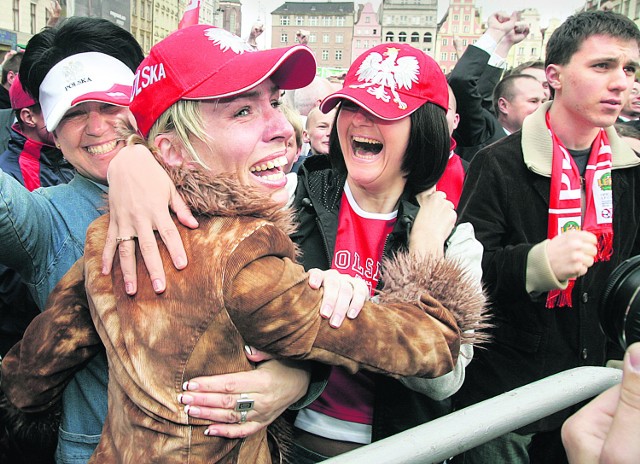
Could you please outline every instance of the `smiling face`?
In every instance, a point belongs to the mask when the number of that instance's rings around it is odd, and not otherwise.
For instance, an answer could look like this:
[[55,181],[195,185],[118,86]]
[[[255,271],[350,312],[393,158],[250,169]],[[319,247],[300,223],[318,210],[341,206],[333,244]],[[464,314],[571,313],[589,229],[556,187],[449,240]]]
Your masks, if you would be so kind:
[[[610,126],[614,124],[633,86],[635,74],[638,65],[639,53],[637,42],[604,35],[594,35],[585,40],[566,65],[550,65],[547,71],[549,83],[555,90],[555,98],[551,110],[551,117],[554,128],[570,123],[572,127],[584,133],[582,142],[574,146],[567,145],[568,148],[586,148],[579,145],[589,146],[599,128]],[[571,142],[562,140],[566,144]]]
[[234,173],[243,185],[251,185],[266,193],[278,204],[285,204],[288,198],[284,168],[287,164],[286,143],[293,135],[293,128],[279,108],[280,104],[280,92],[270,79],[256,87],[235,97],[213,101],[201,101],[200,107],[205,133],[209,135],[207,143],[200,141],[193,141],[194,147],[207,167],[214,173]]
[[329,113],[325,114],[316,107],[311,110],[308,115],[303,134],[303,141],[309,144],[314,154],[329,154],[329,139],[335,116],[335,110],[330,111]]
[[125,144],[118,134],[118,127],[125,121],[133,122],[133,118],[128,108],[99,102],[84,102],[68,110],[63,117],[54,132],[55,141],[59,144],[64,157],[74,166],[77,172],[90,179],[102,184],[107,184],[107,169],[110,162]]
[[406,183],[401,167],[408,144],[412,120],[408,117],[395,121],[388,121],[380,119],[353,103],[343,99],[336,123],[338,136],[348,173],[349,184],[352,190],[357,189],[373,194],[385,194],[399,198]]

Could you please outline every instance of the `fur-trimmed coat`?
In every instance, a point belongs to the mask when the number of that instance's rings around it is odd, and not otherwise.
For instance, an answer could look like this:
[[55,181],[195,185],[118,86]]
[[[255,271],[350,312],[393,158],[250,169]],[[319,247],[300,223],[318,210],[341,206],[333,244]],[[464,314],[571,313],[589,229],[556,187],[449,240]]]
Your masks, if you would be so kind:
[[[408,255],[388,263],[384,280],[393,291],[383,296],[381,305],[367,302],[357,320],[347,320],[339,330],[334,329],[318,314],[323,292],[309,288],[305,271],[295,262],[296,250],[288,236],[293,230],[290,214],[224,176],[211,177],[207,172],[195,169],[171,173],[181,194],[199,217],[200,227],[194,231],[178,225],[190,263],[183,271],[167,268],[167,290],[159,296],[152,290],[138,249],[139,290],[133,298],[125,294],[119,265],[116,261],[112,275],[101,275],[101,256],[109,220],[107,215],[96,220],[88,230],[84,259],[77,262],[53,292],[47,308],[29,328],[22,342],[14,347],[2,362],[2,386],[15,406],[33,412],[46,409],[59,398],[65,378],[105,345],[109,361],[109,410],[102,437],[91,462],[179,462],[270,463],[265,430],[240,440],[204,436],[208,421],[189,417],[177,400],[184,382],[194,377],[249,370],[253,368],[244,355],[243,346],[249,344],[275,355],[299,360],[308,359],[345,367],[352,372],[362,369],[394,376],[441,376],[454,368],[461,340],[461,331],[476,328],[485,300],[477,286],[469,282],[467,299],[458,298],[466,290],[463,272],[447,261],[418,263]],[[447,301],[437,301],[429,292],[429,281],[442,272],[458,279],[455,307],[447,307]],[[422,282],[422,288],[403,289],[401,282]],[[160,244],[163,261],[170,262],[167,250]]]

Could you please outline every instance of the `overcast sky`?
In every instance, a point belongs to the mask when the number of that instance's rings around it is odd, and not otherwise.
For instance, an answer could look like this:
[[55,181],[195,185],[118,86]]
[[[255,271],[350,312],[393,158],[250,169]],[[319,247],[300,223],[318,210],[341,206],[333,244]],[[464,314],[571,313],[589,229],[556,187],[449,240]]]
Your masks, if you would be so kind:
[[[585,4],[585,0],[476,0],[476,5],[482,9],[482,16],[484,20],[488,14],[501,10],[509,13],[515,9],[536,8],[541,15],[541,22],[543,26],[553,17],[563,20]],[[271,12],[283,4],[285,0],[241,0],[243,13],[242,36],[247,38],[252,24],[259,18],[265,25],[265,33],[258,40],[259,48],[268,48],[267,39],[270,35],[271,21]],[[438,20],[444,15],[449,4],[448,0],[439,0]],[[370,0],[376,11],[381,0]],[[363,0],[353,0],[356,4],[367,3]]]

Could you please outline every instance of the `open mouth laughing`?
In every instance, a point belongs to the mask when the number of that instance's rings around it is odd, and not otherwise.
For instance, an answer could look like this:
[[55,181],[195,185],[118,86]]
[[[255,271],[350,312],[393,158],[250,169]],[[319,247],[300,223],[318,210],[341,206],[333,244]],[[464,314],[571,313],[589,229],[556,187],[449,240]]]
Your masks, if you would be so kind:
[[384,146],[381,142],[377,141],[377,140],[364,137],[354,136],[352,139],[352,148],[355,156],[359,158],[366,159],[373,159],[380,153]]
[[263,181],[276,182],[285,178],[285,174],[282,168],[287,164],[287,159],[284,155],[268,161],[256,164],[250,167],[250,171],[253,175],[259,178]]

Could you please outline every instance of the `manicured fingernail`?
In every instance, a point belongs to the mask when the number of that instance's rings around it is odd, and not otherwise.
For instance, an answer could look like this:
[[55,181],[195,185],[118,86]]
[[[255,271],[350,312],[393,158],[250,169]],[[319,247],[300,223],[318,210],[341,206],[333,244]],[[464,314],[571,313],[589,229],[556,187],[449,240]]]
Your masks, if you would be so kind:
[[332,314],[333,310],[331,306],[327,305],[326,305],[321,308],[321,315],[323,318],[327,318]]
[[347,313],[347,317],[351,319],[354,319],[356,317],[357,313],[355,309],[349,309],[349,311]]
[[244,345],[244,349],[245,351],[248,355],[252,355],[254,354],[252,348],[248,345]]
[[187,266],[187,262],[186,258],[181,256],[176,259],[176,266],[178,269],[182,269]]
[[204,432],[205,435],[208,436],[217,436],[219,433],[217,429],[206,429]]
[[199,416],[201,411],[199,407],[188,405],[184,407],[184,412],[190,416],[196,417]]
[[125,285],[125,290],[128,295],[132,295],[135,293],[133,284],[130,282],[126,282]]
[[101,273],[104,275],[108,275],[109,273],[106,267],[102,267]]
[[179,393],[178,398],[179,403],[187,405],[192,403],[194,398],[190,395],[180,394]]
[[183,390],[187,391],[191,391],[196,390],[199,388],[199,384],[197,382],[191,381],[187,381],[183,383]]
[[165,290],[162,282],[160,279],[156,279],[154,280],[153,281],[153,287],[155,292],[159,293]]
[[341,318],[336,315],[334,315],[330,320],[330,326],[335,327],[339,327],[341,323]]

